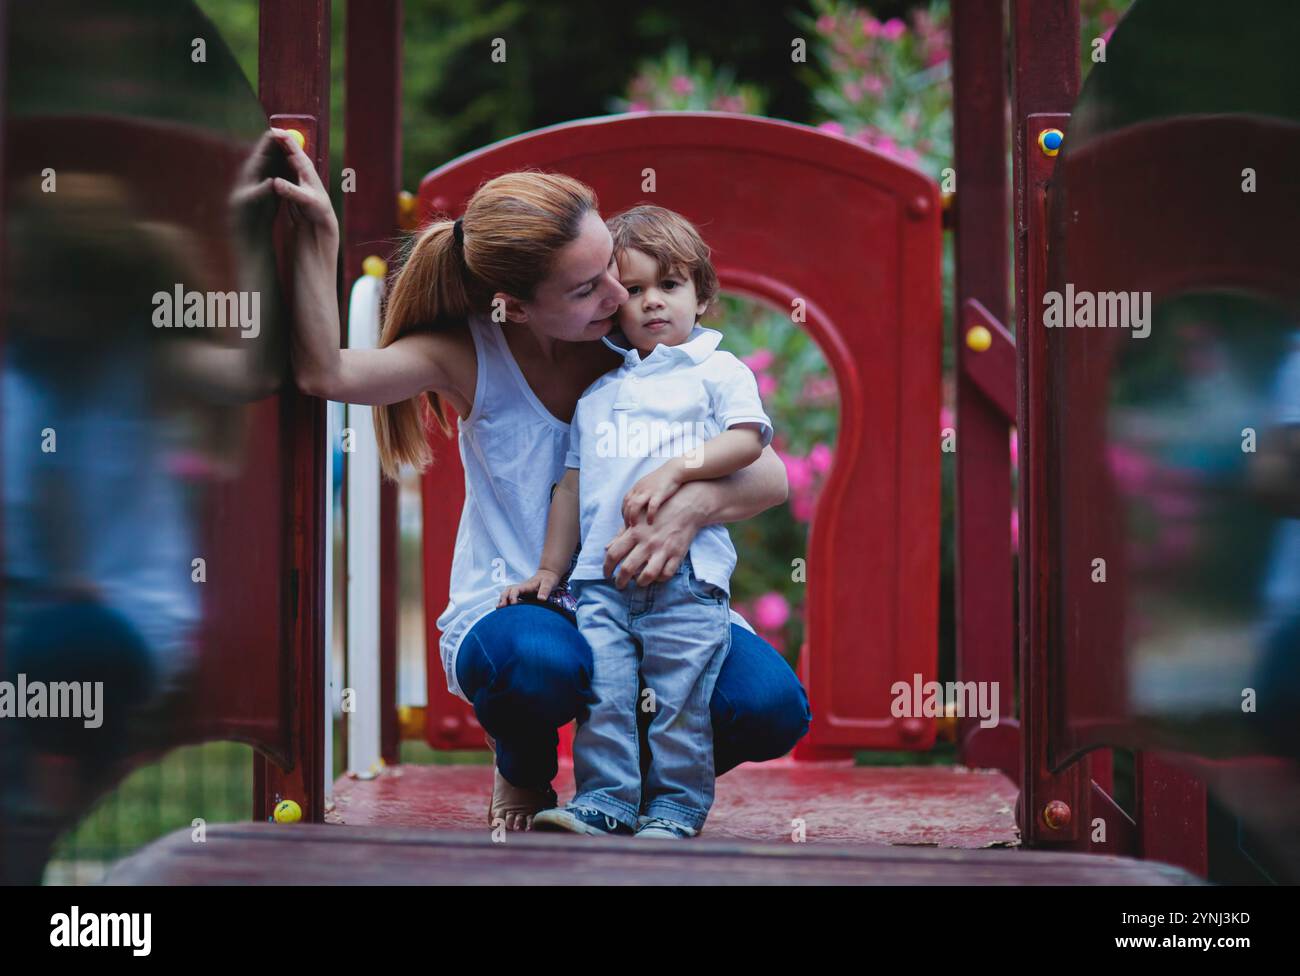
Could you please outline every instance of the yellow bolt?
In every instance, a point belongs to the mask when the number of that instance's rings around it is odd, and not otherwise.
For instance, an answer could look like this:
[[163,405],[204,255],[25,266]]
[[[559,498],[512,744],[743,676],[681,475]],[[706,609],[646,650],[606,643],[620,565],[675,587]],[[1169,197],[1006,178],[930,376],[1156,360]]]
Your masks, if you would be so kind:
[[378,256],[372,255],[365,258],[362,265],[363,273],[370,276],[381,278],[385,276],[387,271],[387,265],[385,261]]
[[415,212],[417,202],[416,197],[408,191],[403,190],[398,193],[398,207],[399,213],[403,216],[408,216]]
[[992,343],[992,335],[987,327],[980,325],[971,327],[966,334],[966,345],[974,351],[980,352],[988,350]]

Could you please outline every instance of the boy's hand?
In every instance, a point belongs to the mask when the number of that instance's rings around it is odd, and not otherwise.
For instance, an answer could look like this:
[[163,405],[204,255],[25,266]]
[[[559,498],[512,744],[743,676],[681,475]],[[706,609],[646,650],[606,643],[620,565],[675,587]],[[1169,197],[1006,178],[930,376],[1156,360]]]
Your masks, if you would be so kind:
[[680,488],[685,480],[681,477],[682,463],[681,458],[674,458],[637,482],[624,498],[622,512],[625,524],[629,526],[637,524],[642,512],[646,513],[648,523],[652,524],[660,506]]
[[513,585],[502,591],[497,606],[498,608],[511,604],[517,603],[521,594],[535,593],[539,600],[545,600],[560,581],[559,574],[548,570],[539,570],[533,577],[521,584]]

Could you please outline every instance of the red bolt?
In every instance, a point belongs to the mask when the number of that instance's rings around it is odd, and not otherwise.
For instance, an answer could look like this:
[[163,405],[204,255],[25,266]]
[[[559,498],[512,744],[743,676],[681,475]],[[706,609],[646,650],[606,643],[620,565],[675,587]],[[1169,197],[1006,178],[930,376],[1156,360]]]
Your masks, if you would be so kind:
[[1052,830],[1060,830],[1069,825],[1072,815],[1069,805],[1063,801],[1053,800],[1046,805],[1042,815],[1045,825]]

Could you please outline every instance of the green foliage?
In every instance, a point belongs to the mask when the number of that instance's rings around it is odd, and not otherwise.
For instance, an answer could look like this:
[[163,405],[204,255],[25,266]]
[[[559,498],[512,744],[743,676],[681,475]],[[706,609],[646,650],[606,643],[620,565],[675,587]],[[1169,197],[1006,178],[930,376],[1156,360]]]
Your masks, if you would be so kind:
[[[176,829],[191,828],[193,819],[202,818],[208,825],[249,820],[252,814],[252,747],[237,742],[211,742],[175,749],[156,761],[137,769],[95,804],[74,830],[63,836],[56,844],[52,860],[58,862],[102,864],[110,862]],[[99,880],[76,875],[72,881]]]
[[927,8],[912,12],[910,25],[899,17],[880,22],[866,8],[833,0],[812,0],[813,16],[796,15],[797,22],[813,37],[812,48],[818,63],[804,73],[814,93],[814,101],[826,118],[820,126],[918,167],[937,179],[940,167],[950,165],[952,150],[952,98],[947,0],[936,0]]
[[[462,153],[466,147],[492,143],[535,127],[535,91],[529,80],[530,50],[522,40],[527,6],[520,2],[484,3],[479,0],[440,0],[406,6],[402,98],[403,181],[413,193],[424,174]],[[491,56],[494,38],[505,40],[505,61],[494,61]]]
[[217,29],[223,42],[231,51],[247,77],[252,88],[256,90],[258,75],[259,10],[257,0],[195,0],[195,4]]
[[1080,17],[1081,79],[1088,75],[1095,63],[1093,59],[1094,41],[1099,38],[1108,41],[1118,21],[1132,4],[1132,0],[1080,0]]

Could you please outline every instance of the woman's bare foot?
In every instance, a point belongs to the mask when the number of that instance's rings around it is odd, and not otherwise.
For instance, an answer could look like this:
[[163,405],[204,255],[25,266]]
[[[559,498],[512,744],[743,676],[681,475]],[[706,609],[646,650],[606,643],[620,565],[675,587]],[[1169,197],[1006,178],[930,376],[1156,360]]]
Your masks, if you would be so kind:
[[[553,789],[542,791],[518,787],[506,780],[494,763],[494,776],[493,793],[489,809],[489,825],[495,827],[498,820],[503,821],[507,830],[518,831],[531,829],[532,819],[537,812],[557,806],[558,798]],[[485,739],[495,758],[495,741],[485,733]]]

